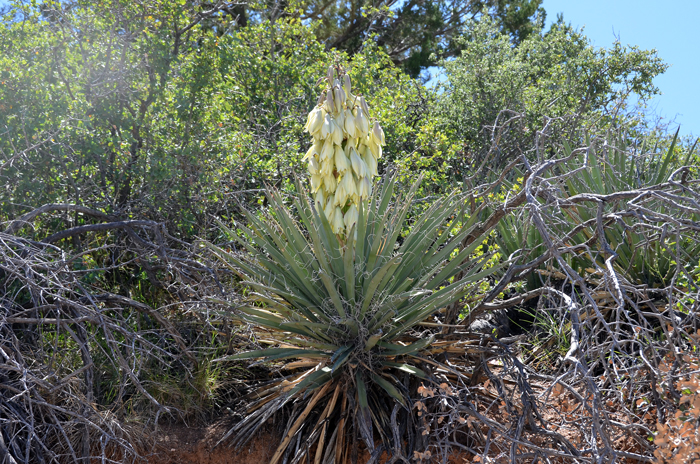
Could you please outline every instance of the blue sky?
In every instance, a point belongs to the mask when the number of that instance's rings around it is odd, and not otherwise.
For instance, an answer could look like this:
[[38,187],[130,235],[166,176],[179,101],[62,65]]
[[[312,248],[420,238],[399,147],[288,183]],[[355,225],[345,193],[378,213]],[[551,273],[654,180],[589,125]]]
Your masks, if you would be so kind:
[[663,121],[675,120],[672,130],[679,124],[683,135],[700,135],[700,38],[698,34],[698,22],[700,18],[700,0],[668,0],[664,2],[647,0],[544,0],[542,5],[547,13],[547,27],[556,20],[557,13],[563,13],[566,22],[577,28],[584,28],[584,33],[597,47],[610,47],[618,37],[622,44],[636,45],[643,49],[656,49],[660,57],[671,67],[663,74],[654,81],[663,94],[655,98],[650,105],[657,115],[665,117]]

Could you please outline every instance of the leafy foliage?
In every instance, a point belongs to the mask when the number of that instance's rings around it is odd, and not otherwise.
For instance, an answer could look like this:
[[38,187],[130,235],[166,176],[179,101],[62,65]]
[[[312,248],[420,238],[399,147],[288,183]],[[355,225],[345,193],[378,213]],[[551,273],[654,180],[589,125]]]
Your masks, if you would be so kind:
[[580,129],[604,125],[615,119],[620,101],[632,94],[643,100],[659,92],[651,80],[667,68],[653,51],[645,51],[615,43],[612,49],[595,49],[583,34],[560,22],[553,25],[549,33],[532,34],[513,48],[508,37],[500,32],[495,22],[485,17],[471,24],[457,40],[462,47],[461,55],[454,59],[441,62],[445,69],[443,92],[437,107],[437,115],[449,137],[460,142],[461,151],[451,162],[457,171],[469,172],[479,168],[485,162],[494,167],[500,167],[525,152],[533,160],[536,155],[533,151],[538,129],[548,120],[546,135],[557,139],[563,138],[573,144],[580,141]]

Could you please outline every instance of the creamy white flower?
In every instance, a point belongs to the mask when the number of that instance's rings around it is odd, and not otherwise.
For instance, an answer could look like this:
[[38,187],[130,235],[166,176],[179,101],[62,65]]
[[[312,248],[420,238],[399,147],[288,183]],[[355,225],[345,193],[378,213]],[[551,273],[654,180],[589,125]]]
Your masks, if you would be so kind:
[[344,78],[343,87],[347,97],[349,97],[351,93],[351,82],[350,78],[348,74],[345,74]]
[[318,156],[317,143],[314,142],[308,150],[304,157],[303,156],[302,161],[305,161],[310,158],[314,156]]
[[337,187],[337,183],[336,179],[333,174],[329,174],[331,175],[323,176],[323,184],[326,190],[331,193],[335,192]]
[[381,157],[381,146],[377,144],[373,137],[369,137],[367,140],[367,144],[371,151],[373,155],[377,159]]
[[358,182],[358,196],[363,200],[368,198],[371,196],[372,190],[371,181],[370,183],[369,177],[365,177]]
[[356,119],[356,126],[359,127],[359,130],[363,137],[367,136],[369,129],[369,122],[368,117],[364,110],[358,110],[358,116]]
[[315,175],[319,175],[320,173],[320,165],[315,156],[313,156],[309,159],[308,164],[308,169],[310,174]]
[[367,167],[363,160],[359,156],[357,151],[353,148],[351,148],[351,155],[350,159],[352,164],[353,171],[354,171],[358,178],[363,178],[367,176],[368,172]]
[[331,224],[332,229],[335,234],[339,234],[343,232],[344,226],[344,217],[340,207],[336,207]]
[[334,167],[334,163],[332,157],[331,158],[327,158],[320,162],[321,167],[319,171],[319,174],[324,177],[332,176],[333,175]]
[[344,137],[344,133],[342,128],[335,123],[335,121],[332,121],[332,137],[333,143],[337,145],[341,145]]
[[355,117],[350,109],[347,109],[344,114],[345,122],[345,131],[348,138],[356,138],[356,132]]
[[305,130],[309,132],[309,133],[313,135],[320,130],[321,126],[323,122],[324,116],[320,107],[318,107],[313,109],[309,115],[309,116]]
[[337,171],[342,174],[351,169],[348,163],[348,159],[345,154],[344,150],[340,146],[336,146],[334,158]]
[[353,173],[349,172],[343,176],[341,182],[347,196],[351,198],[357,195],[357,191],[355,182],[352,174]]
[[334,201],[334,206],[344,206],[346,203],[348,198],[348,194],[345,188],[344,183],[341,178],[339,178],[337,184],[335,192]]
[[378,122],[370,122],[369,107],[363,96],[356,96],[351,93],[351,79],[338,67],[336,80],[336,67],[330,66],[327,75],[328,87],[320,95],[318,104],[312,109],[307,118],[304,130],[311,134],[314,142],[303,158],[307,163],[312,191],[315,201],[316,208],[328,218],[334,232],[341,235],[348,234],[358,219],[358,208],[372,193],[372,179],[378,172],[377,160],[382,154],[382,146],[385,145],[384,133]]
[[330,195],[327,200],[327,202],[323,210],[326,217],[330,224],[331,220],[332,222],[332,217],[335,211],[335,200],[334,195]]
[[314,196],[316,209],[318,210],[324,206],[325,206],[326,202],[325,193],[324,188],[320,188],[315,194]]
[[374,157],[369,148],[367,148],[363,157],[363,161],[367,164],[368,173],[370,178],[378,175],[378,168],[377,161]]
[[326,139],[323,144],[322,148],[319,154],[319,160],[322,162],[326,160],[327,159],[332,157],[334,153],[334,145],[332,140],[330,139]]
[[322,177],[319,175],[311,175],[310,178],[312,192],[316,192],[320,187],[322,183]]
[[344,132],[345,130],[345,110],[341,111],[336,115],[335,114],[334,120],[337,126]]
[[346,229],[346,233],[349,234],[351,229],[353,225],[357,223],[359,214],[356,206],[353,202],[346,212],[344,216],[344,222]]

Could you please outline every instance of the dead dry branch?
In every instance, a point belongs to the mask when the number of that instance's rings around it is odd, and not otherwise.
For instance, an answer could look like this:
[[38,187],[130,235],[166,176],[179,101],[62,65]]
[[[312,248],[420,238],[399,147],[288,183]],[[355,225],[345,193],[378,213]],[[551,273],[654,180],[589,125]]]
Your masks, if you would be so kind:
[[[4,463],[35,463],[82,462],[99,457],[104,462],[133,462],[139,460],[149,442],[142,430],[156,425],[163,414],[179,414],[178,405],[167,402],[166,385],[160,385],[165,373],[172,372],[182,383],[192,382],[199,369],[200,356],[189,348],[196,340],[186,322],[176,325],[175,313],[194,321],[193,312],[211,308],[204,298],[211,292],[219,293],[220,286],[214,273],[196,260],[192,252],[167,234],[160,224],[150,221],[115,221],[103,214],[74,205],[46,205],[12,222],[0,236],[0,413],[0,451]],[[108,222],[71,227],[38,242],[15,234],[43,214],[70,211]],[[162,307],[155,307],[137,300],[124,289],[140,287],[119,283],[136,277],[152,290],[138,297],[162,303]],[[71,244],[61,240],[79,236],[83,239]]]

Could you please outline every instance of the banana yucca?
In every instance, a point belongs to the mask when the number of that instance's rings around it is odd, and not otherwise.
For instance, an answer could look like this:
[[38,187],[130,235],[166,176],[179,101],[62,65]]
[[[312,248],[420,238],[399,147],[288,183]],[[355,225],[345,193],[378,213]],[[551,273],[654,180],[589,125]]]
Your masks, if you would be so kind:
[[[370,124],[369,108],[363,96],[353,96],[350,77],[342,69],[330,66],[327,75],[328,88],[323,91],[315,108],[309,113],[304,130],[310,133],[314,141],[302,160],[307,162],[310,175],[311,188],[317,208],[323,211],[335,234],[345,236],[357,221],[359,204],[371,195],[372,187],[372,178],[377,175],[378,158],[382,156],[382,148],[385,144],[384,133],[378,122]],[[339,79],[343,79],[342,85]]]
[[[271,210],[263,219],[248,212],[249,227],[236,224],[242,235],[221,227],[248,252],[230,253],[212,244],[205,245],[236,272],[250,290],[250,304],[237,308],[236,318],[265,329],[263,340],[278,347],[237,354],[225,359],[259,359],[265,362],[283,362],[288,376],[260,387],[252,396],[244,418],[229,433],[238,445],[247,441],[266,420],[288,403],[293,405],[282,442],[270,462],[275,464],[286,454],[288,463],[299,463],[316,444],[314,456],[305,457],[316,464],[345,462],[352,444],[361,438],[371,452],[378,438],[387,446],[393,441],[390,416],[396,406],[402,411],[398,421],[411,421],[408,381],[412,376],[429,381],[431,374],[424,368],[432,340],[415,327],[439,310],[467,295],[476,283],[496,269],[482,269],[487,257],[472,258],[473,251],[483,240],[477,237],[466,249],[459,246],[472,229],[473,219],[464,216],[463,199],[453,194],[437,201],[413,221],[408,231],[405,222],[419,180],[404,198],[392,199],[396,177],[386,178],[380,188],[364,202],[358,202],[357,221],[348,232],[357,236],[343,244],[332,224],[297,185],[299,194],[293,205],[302,222],[297,222],[276,190],[268,194]],[[461,271],[464,276],[459,282],[452,279]]]

